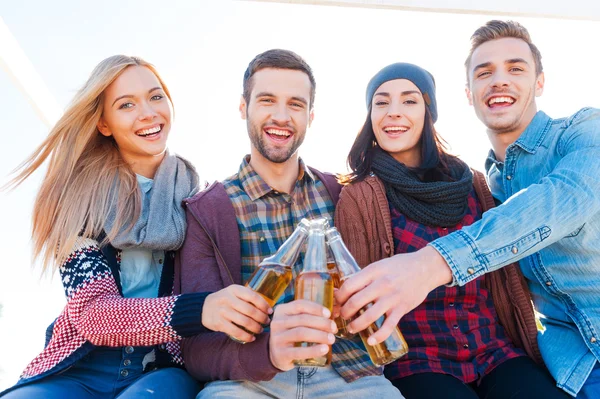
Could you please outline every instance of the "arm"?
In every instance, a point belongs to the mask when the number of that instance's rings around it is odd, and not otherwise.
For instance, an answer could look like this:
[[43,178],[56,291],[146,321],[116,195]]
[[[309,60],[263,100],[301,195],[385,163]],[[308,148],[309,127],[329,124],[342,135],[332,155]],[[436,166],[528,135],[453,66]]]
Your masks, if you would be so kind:
[[[234,380],[241,379],[255,381],[272,379],[279,370],[273,367],[269,359],[269,333],[261,333],[256,335],[255,341],[243,345],[233,341],[223,332],[206,331],[195,336],[184,339],[182,344],[183,354],[187,370],[191,375],[200,380]],[[181,293],[188,293],[210,291],[218,291],[225,288],[220,273],[220,268],[215,251],[209,237],[188,208],[187,213],[188,224],[186,237],[175,266],[180,276]]]
[[589,118],[573,126],[562,137],[558,147],[562,157],[553,170],[539,182],[517,193],[502,205],[485,213],[482,219],[472,225],[437,240],[415,253],[399,255],[373,263],[343,285],[338,294],[338,300],[343,303],[342,314],[346,317],[351,316],[366,303],[377,301],[375,306],[351,323],[351,327],[359,330],[385,313],[389,314],[383,327],[370,338],[379,343],[391,333],[392,321],[397,322],[402,316],[422,302],[430,291],[440,285],[455,282],[462,285],[487,272],[496,270],[542,249],[584,226],[586,220],[600,211],[600,162],[600,124],[597,114]]
[[600,120],[597,115],[593,115],[588,119],[572,125],[562,138],[557,148],[562,157],[553,170],[536,184],[530,186],[513,195],[503,204],[486,212],[481,220],[459,231],[435,241],[430,245],[438,251],[452,270],[454,282],[463,285],[483,274],[500,268],[535,253],[583,227],[589,218],[600,212],[600,146]]
[[154,298],[124,298],[120,295],[110,268],[95,240],[79,238],[70,256],[60,268],[61,279],[68,299],[64,314],[80,335],[95,345],[118,346],[130,345],[137,346],[149,346],[179,340],[183,336],[197,333],[203,330],[201,322],[201,312],[206,294],[200,294]]
[[373,244],[368,241],[367,233],[362,218],[362,212],[351,191],[347,188],[342,191],[339,201],[336,206],[335,215],[335,225],[339,232],[345,244],[360,266],[363,267],[375,261],[370,255],[369,244]]

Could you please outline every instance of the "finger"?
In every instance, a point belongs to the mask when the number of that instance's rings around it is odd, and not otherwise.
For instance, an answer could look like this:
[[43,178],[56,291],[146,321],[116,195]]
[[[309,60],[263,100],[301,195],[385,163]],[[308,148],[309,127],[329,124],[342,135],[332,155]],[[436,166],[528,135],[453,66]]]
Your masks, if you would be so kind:
[[331,317],[331,311],[321,305],[311,301],[303,299],[295,300],[288,303],[277,306],[275,312],[281,315],[289,315],[308,314],[325,317],[327,318]]
[[273,310],[267,301],[259,294],[248,287],[236,285],[234,291],[235,296],[259,309],[261,311],[266,314],[272,314]]
[[231,308],[235,311],[244,315],[252,319],[261,324],[267,325],[270,321],[269,316],[261,310],[257,308],[250,303],[248,303],[243,300],[237,298],[233,298],[231,302]]
[[222,328],[221,331],[230,336],[244,343],[252,342],[256,339],[255,336],[243,330],[239,327],[232,323],[225,323]]
[[254,320],[240,313],[231,310],[224,315],[225,318],[231,322],[248,330],[257,334],[263,332],[263,327],[258,323]]
[[332,345],[335,341],[335,337],[332,333],[305,327],[297,327],[277,334],[277,341],[283,346],[288,346],[300,342],[305,342],[319,344]]
[[382,318],[391,307],[387,298],[382,298],[381,300],[375,303],[371,303],[366,306],[357,313],[357,317],[348,325],[348,330],[355,332],[364,330],[375,323],[379,326],[384,322]]
[[331,348],[327,345],[322,344],[318,345],[309,346],[301,347],[292,347],[282,350],[282,354],[286,359],[290,359],[288,361],[309,359],[319,357],[325,355]]
[[400,311],[395,311],[390,314],[390,316],[386,317],[384,322],[377,331],[368,338],[369,345],[375,345],[384,341],[390,337],[394,333],[400,319],[401,318]]
[[329,333],[329,332],[334,333],[338,330],[335,322],[328,318],[321,316],[315,316],[308,314],[304,314],[288,316],[278,316],[276,313],[271,323],[271,330],[277,332],[287,331],[288,330],[299,327],[305,327]]
[[350,319],[356,315],[358,311],[365,307],[365,306],[378,300],[383,294],[382,290],[377,283],[377,280],[361,290],[353,294],[345,303],[341,308],[342,318]]
[[372,282],[374,278],[375,271],[368,267],[353,275],[349,278],[345,280],[340,289],[336,292],[333,293],[337,301],[343,306],[349,298],[361,290]]

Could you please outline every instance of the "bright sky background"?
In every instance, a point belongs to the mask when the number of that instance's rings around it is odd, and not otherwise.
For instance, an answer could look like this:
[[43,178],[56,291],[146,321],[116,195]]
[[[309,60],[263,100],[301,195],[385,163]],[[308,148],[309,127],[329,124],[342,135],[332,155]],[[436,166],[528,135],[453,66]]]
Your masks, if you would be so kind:
[[[317,85],[315,119],[300,153],[310,165],[332,172],[345,171],[345,159],[354,137],[365,118],[364,91],[369,78],[386,64],[399,61],[416,63],[429,70],[437,81],[439,118],[436,128],[451,145],[453,152],[481,171],[489,147],[484,130],[467,103],[464,93],[465,76],[463,66],[472,32],[492,17],[483,15],[464,15],[252,2],[171,0],[168,6],[161,0],[91,2],[75,0],[8,0],[0,2],[0,15],[60,104],[64,108],[99,60],[117,53],[140,56],[155,64],[169,86],[174,98],[176,120],[169,147],[194,162],[204,180],[222,179],[236,171],[242,158],[249,150],[245,124],[239,117],[238,108],[243,73],[248,62],[258,53],[271,48],[287,48],[303,56],[314,69]],[[57,277],[40,277],[39,267],[32,267],[29,244],[31,205],[43,173],[38,173],[15,191],[0,194],[0,252],[5,256],[0,271],[0,302],[3,306],[0,322],[0,390],[13,384],[24,367],[43,347],[45,327],[58,315],[64,305],[64,297]],[[600,22],[518,18],[528,29],[542,53],[546,77],[545,94],[538,101],[539,107],[553,117],[565,116],[584,106],[598,106],[599,83],[596,78],[600,58],[595,44],[600,36]],[[0,71],[0,117],[4,142],[0,165],[0,185],[6,182],[8,173],[29,155],[49,132],[4,72]]]

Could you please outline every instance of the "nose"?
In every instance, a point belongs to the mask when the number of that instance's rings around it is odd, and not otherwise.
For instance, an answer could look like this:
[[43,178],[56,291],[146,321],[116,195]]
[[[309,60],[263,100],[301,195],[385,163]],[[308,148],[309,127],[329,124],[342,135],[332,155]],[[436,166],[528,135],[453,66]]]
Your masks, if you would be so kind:
[[272,117],[273,121],[278,124],[282,124],[284,125],[288,123],[291,119],[291,117],[287,107],[285,104],[278,104],[275,108]]
[[138,109],[140,110],[139,116],[139,120],[150,120],[154,119],[157,115],[156,111],[150,102],[144,102],[142,103],[141,103]]
[[397,101],[391,101],[388,108],[387,116],[391,117],[392,118],[398,118],[402,117],[403,113],[403,109],[401,103]]
[[509,85],[510,81],[507,74],[503,71],[500,70],[493,74],[492,79],[491,85],[494,87],[505,87]]

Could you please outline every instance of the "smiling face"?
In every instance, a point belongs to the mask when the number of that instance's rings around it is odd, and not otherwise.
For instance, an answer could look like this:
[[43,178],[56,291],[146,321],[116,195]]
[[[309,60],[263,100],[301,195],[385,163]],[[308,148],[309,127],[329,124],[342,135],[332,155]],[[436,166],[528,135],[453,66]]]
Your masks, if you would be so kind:
[[246,120],[252,147],[251,154],[252,158],[260,157],[272,163],[284,163],[294,156],[305,137],[306,131],[313,119],[313,114],[309,109],[311,86],[310,80],[304,72],[296,70],[266,68],[256,72],[253,76],[253,84],[248,105],[242,97],[240,108],[242,118]]
[[159,80],[150,69],[142,66],[132,66],[125,69],[118,78],[107,87],[103,94],[103,111],[102,116],[97,126],[101,134],[113,137],[123,158],[137,174],[139,170],[146,169],[147,164],[158,165],[162,161],[166,148],[166,143],[171,126],[172,110],[171,104]]
[[371,120],[372,126],[378,145],[397,160],[410,167],[418,167],[421,163],[421,148],[420,141],[423,131],[425,116],[425,103],[422,94],[415,84],[405,79],[398,79],[385,82],[376,90],[372,101]]
[[544,79],[543,73],[537,74],[532,53],[527,43],[521,39],[513,38],[502,38],[483,43],[475,49],[468,67],[469,84],[466,91],[470,103],[474,108],[477,116],[487,127],[489,131],[495,134],[511,134],[520,135],[532,120],[537,111],[535,98],[543,93]]

